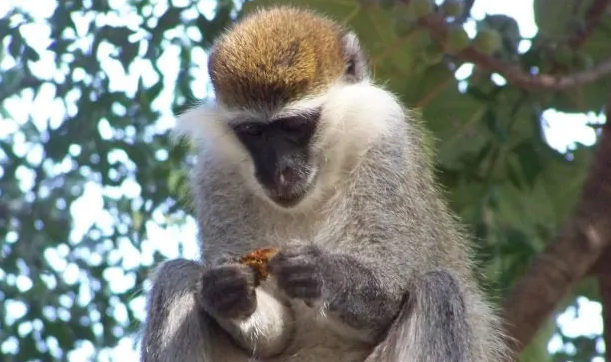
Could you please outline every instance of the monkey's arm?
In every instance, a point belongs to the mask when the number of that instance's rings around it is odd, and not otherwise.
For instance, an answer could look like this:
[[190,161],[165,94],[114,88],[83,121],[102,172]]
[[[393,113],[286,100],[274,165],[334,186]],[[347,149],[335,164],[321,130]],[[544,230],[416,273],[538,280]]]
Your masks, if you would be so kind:
[[287,309],[265,292],[260,290],[256,291],[257,307],[252,316],[241,323],[225,319],[216,319],[203,312],[197,297],[197,288],[200,284],[204,268],[201,264],[190,260],[178,259],[165,262],[157,268],[153,281],[153,286],[148,299],[147,314],[141,352],[143,362],[166,362],[177,361],[188,362],[217,361],[246,362],[254,349],[258,355],[273,355],[283,348],[288,338],[289,315]]
[[330,252],[315,245],[314,244],[287,247],[270,260],[269,268],[276,278],[278,285],[289,297],[300,299],[318,304],[326,316],[323,320],[340,333],[350,338],[373,343],[385,332],[398,312],[402,302],[403,292],[399,278],[391,271],[363,262],[360,258],[345,252]]
[[[291,247],[272,260],[270,267],[277,276],[279,284],[291,297],[321,302],[325,323],[344,336],[373,344],[383,338],[385,347],[378,347],[380,358],[371,361],[397,362],[427,360],[431,356],[440,356],[430,361],[467,361],[462,357],[467,356],[470,331],[466,321],[463,293],[456,278],[446,271],[438,271],[412,276],[410,281],[400,280],[407,275],[397,272],[397,259],[390,256],[387,264],[373,263],[361,254],[330,252],[313,245]],[[371,256],[373,247],[364,254]]]
[[404,296],[404,291],[397,279],[399,276],[393,277],[393,271],[365,261],[348,253],[329,253],[321,269],[323,282],[322,299],[322,306],[328,325],[346,336],[366,341],[376,341],[388,329],[401,307]]
[[262,358],[268,357],[278,354],[285,348],[292,333],[291,327],[292,317],[290,309],[261,287],[256,287],[254,271],[251,267],[234,262],[232,259],[222,258],[203,268],[195,288],[196,299],[203,313],[212,317],[227,332],[231,335],[233,341],[250,355]]

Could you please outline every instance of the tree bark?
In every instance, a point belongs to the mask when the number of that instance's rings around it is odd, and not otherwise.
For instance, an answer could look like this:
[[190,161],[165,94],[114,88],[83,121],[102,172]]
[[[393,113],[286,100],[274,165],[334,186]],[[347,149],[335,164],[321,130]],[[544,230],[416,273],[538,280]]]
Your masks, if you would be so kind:
[[[611,339],[611,273],[606,272],[599,275],[599,286],[601,297],[601,301],[603,309],[603,338],[606,346],[605,351],[605,361],[611,361]],[[611,259],[606,258],[606,262],[611,262]]]
[[[606,107],[607,117],[591,168],[583,186],[579,202],[559,233],[535,259],[531,268],[515,286],[502,305],[506,322],[507,333],[514,343],[514,360],[532,339],[540,327],[550,316],[561,301],[584,276],[591,272],[593,267],[603,252],[611,254],[611,201],[611,95]],[[611,58],[604,59],[594,67],[564,75],[548,74],[532,74],[524,70],[517,64],[508,63],[482,53],[472,47],[468,47],[455,56],[460,60],[470,62],[488,71],[498,73],[507,79],[508,83],[528,91],[556,91],[570,89],[594,82],[602,82],[611,75]],[[574,48],[581,46],[593,31],[611,0],[594,0],[585,16],[590,23],[583,31],[577,32],[567,39],[568,45]],[[420,19],[419,25],[428,29],[431,36],[440,43],[445,43],[448,31],[448,26],[443,17],[435,13]],[[611,290],[607,311],[609,318],[607,331],[611,331]],[[605,279],[601,279],[601,284],[605,282],[605,287],[611,288],[611,272]],[[402,0],[407,5],[410,0]],[[611,341],[606,345],[611,346]]]
[[[536,258],[530,270],[517,284],[502,304],[508,334],[515,340],[513,347],[516,357],[531,340],[541,325],[552,313],[559,303],[588,272],[603,252],[611,242],[611,122],[607,122],[603,127],[600,141],[591,168],[583,186],[580,200],[559,234]],[[611,120],[611,107],[607,105],[607,119]]]

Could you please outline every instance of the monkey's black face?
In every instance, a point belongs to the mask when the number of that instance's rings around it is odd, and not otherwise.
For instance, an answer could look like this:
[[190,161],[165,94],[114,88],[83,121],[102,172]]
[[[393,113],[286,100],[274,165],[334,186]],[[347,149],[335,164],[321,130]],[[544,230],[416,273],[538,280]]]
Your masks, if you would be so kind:
[[316,178],[316,168],[311,159],[310,144],[314,135],[320,114],[319,110],[308,113],[279,119],[270,123],[252,122],[237,124],[233,129],[239,140],[243,143],[253,159],[256,178],[266,191],[268,196],[277,204],[284,207],[292,207],[299,203],[309,191]]

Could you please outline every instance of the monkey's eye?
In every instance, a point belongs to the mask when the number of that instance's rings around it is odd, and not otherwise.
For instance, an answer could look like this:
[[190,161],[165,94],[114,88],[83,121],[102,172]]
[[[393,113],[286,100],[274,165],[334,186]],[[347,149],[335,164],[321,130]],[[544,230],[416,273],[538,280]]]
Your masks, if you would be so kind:
[[280,126],[284,131],[289,132],[300,132],[307,128],[311,125],[312,121],[310,117],[304,116],[296,116],[294,117],[290,117],[281,119],[277,121]]
[[260,137],[263,133],[263,126],[259,124],[255,123],[243,123],[234,127],[234,131],[238,134],[240,135],[254,137]]

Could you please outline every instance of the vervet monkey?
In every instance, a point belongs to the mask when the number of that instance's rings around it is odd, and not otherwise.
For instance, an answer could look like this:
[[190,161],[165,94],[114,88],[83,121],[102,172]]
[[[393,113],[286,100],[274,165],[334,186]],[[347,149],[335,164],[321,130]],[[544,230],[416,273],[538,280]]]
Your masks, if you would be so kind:
[[[357,36],[332,21],[309,10],[290,7],[276,7],[258,11],[244,18],[217,40],[209,57],[209,73],[217,97],[214,105],[196,107],[179,117],[179,130],[198,146],[197,165],[193,171],[192,194],[201,235],[201,263],[183,259],[164,262],[157,270],[150,296],[142,346],[143,362],[488,362],[499,361],[503,348],[499,322],[477,286],[469,258],[471,251],[437,188],[420,126],[392,94],[372,82]],[[237,262],[237,257],[266,246],[280,249],[269,263],[270,278],[258,285],[252,268]]]

